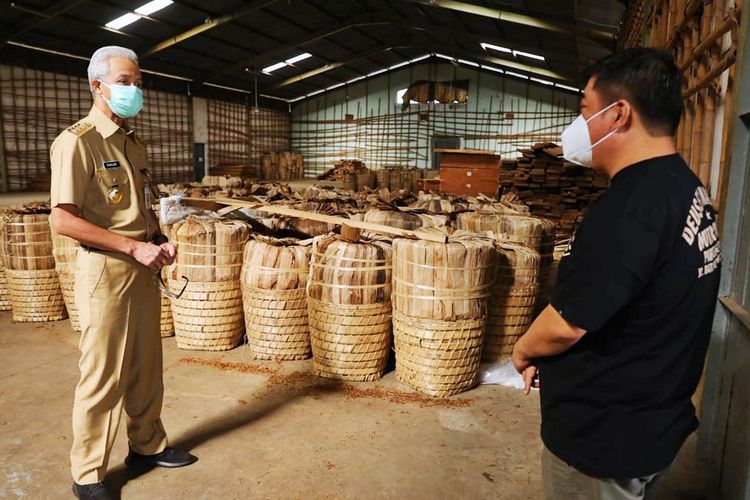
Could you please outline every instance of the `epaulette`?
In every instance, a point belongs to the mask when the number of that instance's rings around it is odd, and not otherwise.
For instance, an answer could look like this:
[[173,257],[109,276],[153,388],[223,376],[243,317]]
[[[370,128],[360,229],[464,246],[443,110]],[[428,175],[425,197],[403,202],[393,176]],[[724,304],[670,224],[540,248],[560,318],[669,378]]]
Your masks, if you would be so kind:
[[88,122],[79,122],[66,129],[67,131],[79,137],[83,136],[86,133],[94,128],[94,125]]

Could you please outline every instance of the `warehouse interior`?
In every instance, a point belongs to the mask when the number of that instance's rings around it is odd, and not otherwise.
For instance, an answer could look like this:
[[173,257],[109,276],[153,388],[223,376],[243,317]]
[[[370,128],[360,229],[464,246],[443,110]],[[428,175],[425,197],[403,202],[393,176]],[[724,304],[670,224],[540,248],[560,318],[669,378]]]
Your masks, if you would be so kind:
[[[603,57],[629,47],[656,47],[671,50],[684,77],[684,113],[675,138],[678,151],[705,186],[718,215],[722,249],[721,284],[703,378],[693,399],[702,425],[685,443],[654,499],[750,499],[750,392],[747,360],[750,355],[750,188],[750,14],[741,0],[213,0],[28,0],[0,3],[0,210],[3,214],[0,295],[0,498],[70,498],[71,410],[78,374],[80,327],[74,292],[77,241],[49,232],[50,146],[59,134],[86,116],[93,102],[85,70],[94,50],[114,44],[135,50],[143,76],[144,109],[129,123],[147,147],[149,172],[162,200],[153,202],[163,231],[177,247],[178,259],[162,272],[161,324],[165,389],[162,415],[171,443],[198,455],[198,462],[186,469],[134,471],[124,466],[128,436],[122,427],[117,435],[105,483],[117,499],[183,495],[188,498],[542,498],[539,395],[524,396],[508,360],[514,343],[546,303],[560,258],[590,206],[608,189],[608,176],[563,160],[560,133],[578,116],[585,68]],[[426,341],[411,343],[420,327],[447,335],[464,347],[438,360]],[[454,229],[473,262],[431,258],[432,247],[450,245]],[[426,288],[451,304],[453,315],[417,296]],[[509,285],[497,276],[511,273],[516,281],[534,266],[532,283]],[[482,244],[489,231],[510,238],[503,247]],[[457,279],[472,286],[440,296]],[[502,382],[487,380],[490,367],[503,372]]]

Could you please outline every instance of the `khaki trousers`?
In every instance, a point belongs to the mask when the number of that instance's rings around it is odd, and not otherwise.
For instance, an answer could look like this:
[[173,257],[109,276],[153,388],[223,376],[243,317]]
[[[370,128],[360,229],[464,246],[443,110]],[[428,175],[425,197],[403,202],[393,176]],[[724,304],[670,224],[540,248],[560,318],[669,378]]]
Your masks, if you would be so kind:
[[621,479],[606,479],[591,477],[579,471],[562,460],[544,447],[542,460],[543,480],[546,500],[634,500],[649,499],[649,495],[653,493],[654,487],[662,477],[664,472],[639,478]]
[[158,290],[152,282],[151,271],[125,255],[82,250],[77,254],[75,293],[82,329],[79,346],[81,357],[79,364],[81,376],[75,392],[73,411],[73,445],[70,456],[73,480],[80,485],[102,481],[106,473],[109,458],[124,405],[130,447],[136,452],[147,455],[161,452],[166,447],[167,439],[160,418],[163,397],[162,350],[160,335],[160,303]]

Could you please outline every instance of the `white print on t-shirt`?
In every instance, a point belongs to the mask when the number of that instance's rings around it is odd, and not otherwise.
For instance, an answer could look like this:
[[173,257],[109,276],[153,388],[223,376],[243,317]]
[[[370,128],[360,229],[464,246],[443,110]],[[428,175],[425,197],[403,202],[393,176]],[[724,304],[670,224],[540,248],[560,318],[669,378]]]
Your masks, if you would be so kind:
[[[682,233],[682,238],[688,245],[692,246],[697,242],[698,250],[703,253],[704,262],[698,269],[698,278],[703,277],[715,271],[721,262],[719,239],[719,234],[709,196],[704,186],[699,186],[696,190],[686,219],[686,223]],[[704,218],[711,223],[702,229],[701,224]]]

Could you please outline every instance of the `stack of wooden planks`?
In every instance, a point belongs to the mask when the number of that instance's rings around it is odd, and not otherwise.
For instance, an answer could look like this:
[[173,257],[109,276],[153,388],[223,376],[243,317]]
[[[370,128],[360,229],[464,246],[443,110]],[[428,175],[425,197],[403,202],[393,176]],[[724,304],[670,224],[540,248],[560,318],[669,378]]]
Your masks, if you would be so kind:
[[500,184],[504,191],[516,191],[520,200],[528,205],[532,214],[550,219],[557,224],[557,239],[569,237],[592,203],[606,191],[609,182],[606,174],[596,172],[592,169],[579,166],[561,158],[562,148],[553,143],[537,143],[532,148],[519,150],[521,154],[515,162],[503,162],[499,176]]
[[302,154],[286,151],[284,152],[269,152],[264,155],[262,161],[262,175],[264,180],[289,180],[300,179],[304,177],[304,162]]

